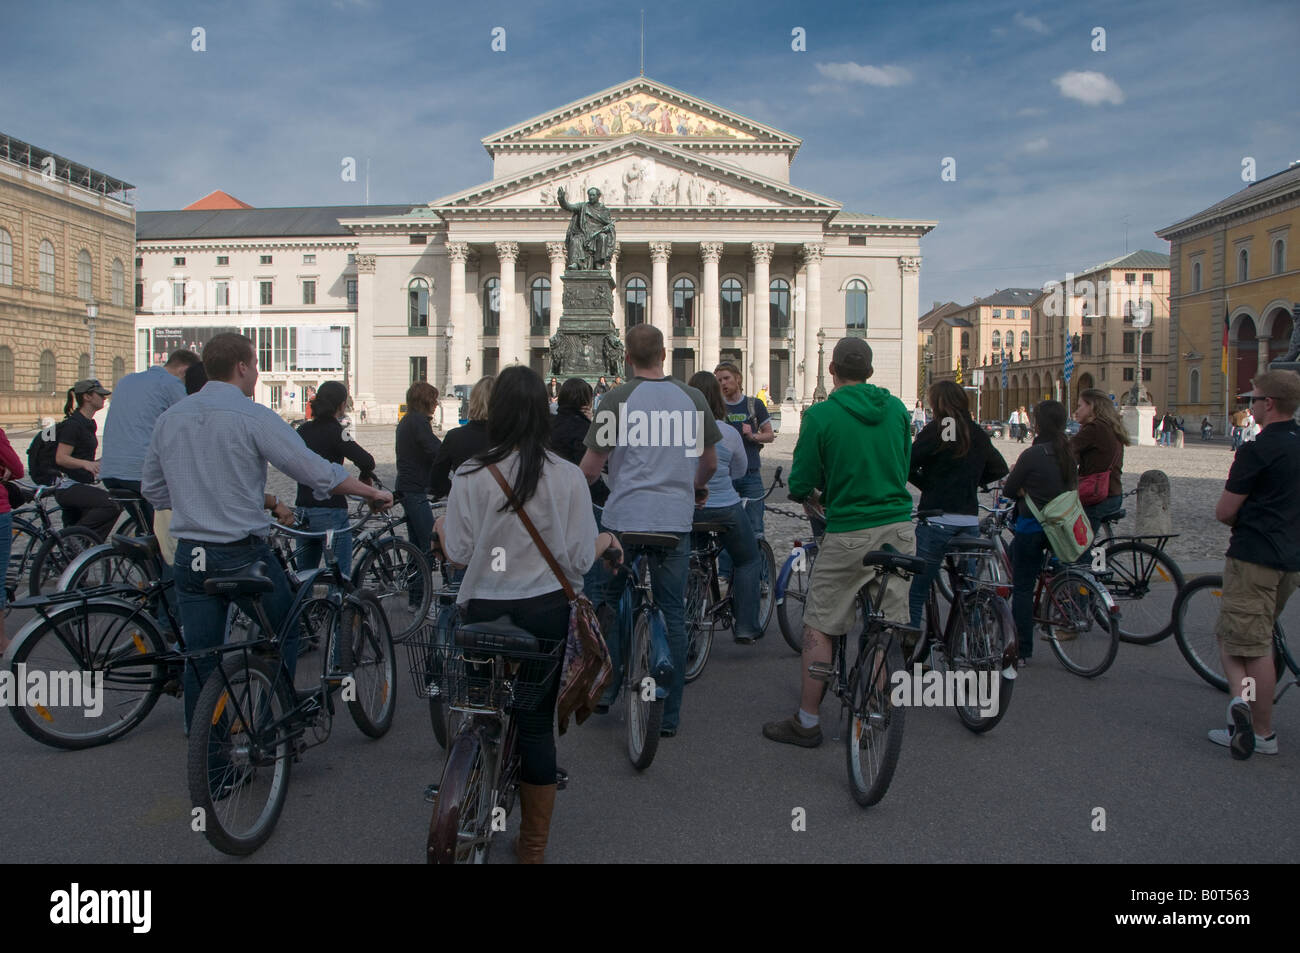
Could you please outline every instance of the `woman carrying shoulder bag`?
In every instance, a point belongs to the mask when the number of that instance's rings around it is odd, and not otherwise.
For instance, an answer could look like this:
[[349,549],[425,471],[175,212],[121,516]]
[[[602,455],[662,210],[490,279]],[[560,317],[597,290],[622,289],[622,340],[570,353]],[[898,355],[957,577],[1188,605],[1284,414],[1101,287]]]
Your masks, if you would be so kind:
[[[510,366],[496,378],[487,409],[489,449],[461,466],[452,482],[445,516],[438,519],[434,529],[447,559],[466,567],[457,600],[467,622],[492,621],[504,616],[539,639],[544,650],[552,650],[569,635],[570,603],[562,586],[492,471],[497,469],[561,569],[571,590],[581,594],[584,575],[598,557],[621,562],[621,549],[611,532],[597,533],[587,481],[579,467],[548,451],[551,418],[544,381],[528,367]],[[556,753],[553,726],[560,676],[558,668],[535,710],[517,713],[521,754],[520,784],[521,820],[516,852],[522,863],[543,863],[556,791]],[[502,550],[510,571],[493,571]]]
[[1065,433],[1067,414],[1065,406],[1058,401],[1048,400],[1037,405],[1034,414],[1036,433],[1032,446],[1021,455],[1005,481],[1003,495],[1017,501],[1014,539],[1011,548],[1013,587],[1012,610],[1017,629],[1020,666],[1026,664],[1033,654],[1033,592],[1048,546],[1047,535],[1023,498],[1028,497],[1040,510],[1061,494],[1077,487],[1077,472]]
[[1095,534],[1103,518],[1119,511],[1122,501],[1122,476],[1124,449],[1131,441],[1118,412],[1106,393],[1098,389],[1090,388],[1081,391],[1074,416],[1082,428],[1070,439],[1070,451],[1078,466],[1080,499]]

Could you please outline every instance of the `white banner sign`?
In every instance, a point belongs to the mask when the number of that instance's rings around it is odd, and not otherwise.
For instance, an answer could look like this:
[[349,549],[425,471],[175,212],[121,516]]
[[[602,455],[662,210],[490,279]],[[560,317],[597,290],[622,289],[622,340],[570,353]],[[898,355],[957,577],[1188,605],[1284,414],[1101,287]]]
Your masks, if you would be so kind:
[[299,327],[297,333],[297,365],[300,370],[333,370],[342,368],[342,330],[319,327]]

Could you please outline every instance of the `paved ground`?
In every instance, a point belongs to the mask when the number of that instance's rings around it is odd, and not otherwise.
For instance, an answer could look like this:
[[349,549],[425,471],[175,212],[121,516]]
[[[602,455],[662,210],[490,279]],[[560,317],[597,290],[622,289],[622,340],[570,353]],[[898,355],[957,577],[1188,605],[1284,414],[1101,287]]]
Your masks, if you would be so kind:
[[[681,735],[663,742],[655,762],[643,775],[632,770],[623,752],[621,711],[593,720],[560,739],[560,757],[574,780],[559,796],[549,857],[560,862],[661,861],[954,861],[1253,862],[1290,860],[1300,847],[1300,804],[1292,795],[1300,776],[1300,701],[1291,692],[1276,712],[1282,755],[1239,763],[1204,739],[1205,729],[1222,724],[1224,699],[1193,675],[1171,639],[1150,648],[1123,645],[1110,672],[1088,682],[1066,673],[1043,645],[1020,679],[1006,720],[986,736],[971,735],[948,710],[909,710],[900,766],[887,797],[873,809],[860,810],[847,794],[843,742],[831,737],[816,751],[767,743],[758,733],[763,722],[794,711],[799,664],[773,623],[765,640],[750,648],[719,639],[704,677],[687,689]],[[142,727],[111,747],[69,754],[40,747],[0,718],[0,856],[9,862],[230,862],[190,830],[180,703],[165,697]],[[275,835],[251,862],[420,861],[429,812],[420,792],[442,765],[423,702],[410,692],[403,660],[397,719],[389,736],[367,741],[343,713],[330,741],[295,767],[288,802]],[[1169,546],[1190,574],[1217,569],[1228,534],[1211,516],[1231,456],[1225,446],[1191,446],[1181,451],[1146,447],[1129,451],[1129,472],[1162,467],[1174,482],[1174,524],[1183,534]],[[370,426],[357,436],[389,472],[392,467],[391,430]],[[778,554],[801,523],[773,517],[768,528]],[[764,455],[770,468],[788,462],[793,441],[784,436]],[[1300,632],[1300,600],[1294,600],[1285,621]],[[791,830],[796,808],[806,814],[806,831]],[[839,709],[828,703],[821,714],[831,730]],[[1098,807],[1105,811],[1106,831],[1092,830]],[[999,441],[1009,460],[1023,447]]]

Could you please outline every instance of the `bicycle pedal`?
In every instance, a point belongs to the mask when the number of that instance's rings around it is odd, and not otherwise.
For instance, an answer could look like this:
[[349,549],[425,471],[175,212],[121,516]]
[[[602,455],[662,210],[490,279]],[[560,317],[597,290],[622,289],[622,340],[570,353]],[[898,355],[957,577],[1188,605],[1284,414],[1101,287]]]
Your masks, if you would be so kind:
[[828,663],[815,663],[808,665],[808,673],[813,679],[824,682],[830,682],[834,677],[836,673],[833,665]]

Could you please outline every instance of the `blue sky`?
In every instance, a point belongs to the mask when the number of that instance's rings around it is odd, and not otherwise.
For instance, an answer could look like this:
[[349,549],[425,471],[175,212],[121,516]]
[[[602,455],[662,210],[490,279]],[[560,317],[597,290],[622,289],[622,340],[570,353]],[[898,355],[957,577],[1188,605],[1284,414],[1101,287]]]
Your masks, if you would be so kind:
[[[922,245],[921,312],[935,299],[966,301],[1001,287],[1033,285],[1123,253],[1127,219],[1128,249],[1168,250],[1152,233],[1242,188],[1241,159],[1253,156],[1260,179],[1300,157],[1300,103],[1294,74],[1300,5],[1288,0],[1037,3],[1032,0],[841,4],[672,2],[646,4],[646,75],[804,139],[791,173],[795,184],[840,200],[847,210],[939,221]],[[0,130],[134,183],[140,210],[179,208],[219,187],[257,207],[361,203],[363,185],[340,180],[342,156],[370,157],[372,204],[426,201],[491,178],[481,137],[638,74],[639,5],[415,2],[407,0],[79,3],[6,1],[0,45]],[[957,181],[941,182],[941,160],[956,158]],[[506,28],[506,52],[491,51],[491,30]],[[191,51],[191,30],[205,29],[207,52]],[[807,52],[790,49],[795,26],[806,29]],[[1106,29],[1106,52],[1091,50],[1093,27]]]

